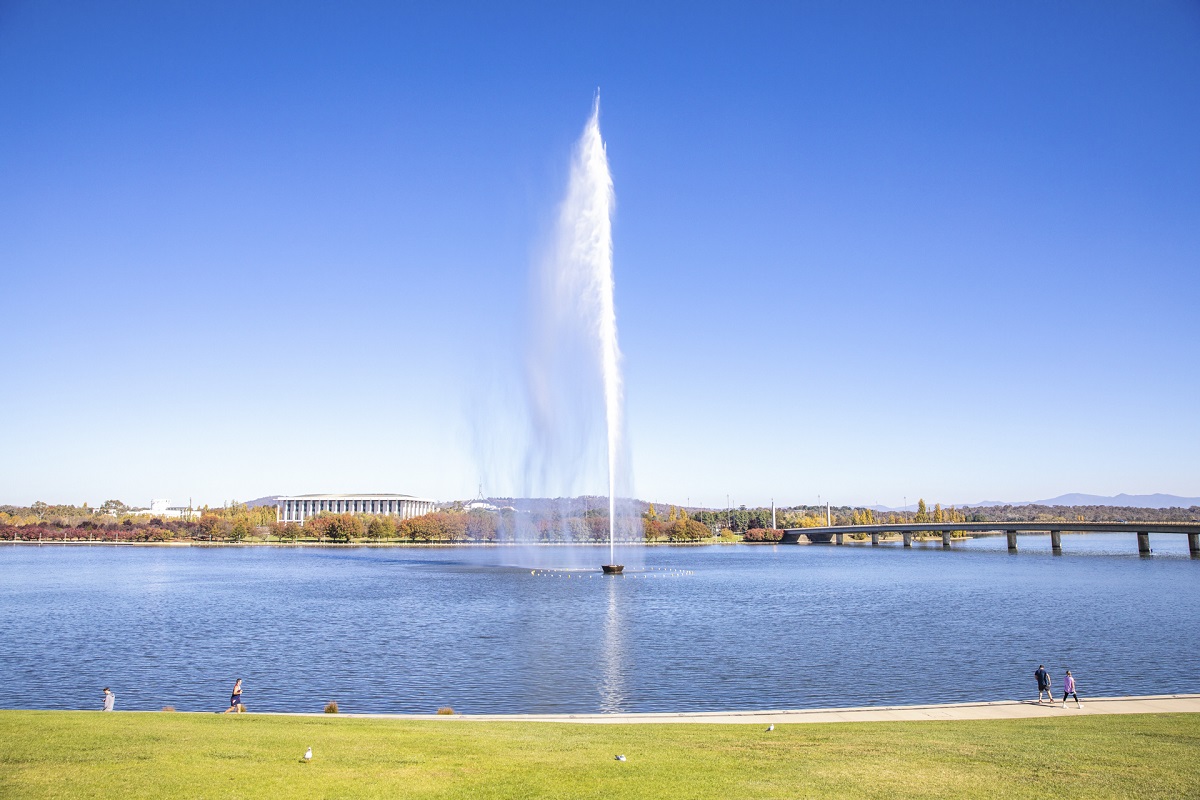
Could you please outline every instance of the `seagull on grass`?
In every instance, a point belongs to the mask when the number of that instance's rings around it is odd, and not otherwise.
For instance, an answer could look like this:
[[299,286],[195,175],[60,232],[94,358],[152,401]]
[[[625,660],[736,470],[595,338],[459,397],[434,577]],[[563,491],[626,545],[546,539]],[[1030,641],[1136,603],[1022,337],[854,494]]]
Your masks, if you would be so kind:
[[775,728],[774,723],[770,724],[766,730],[766,732],[770,732],[774,730]]
[[311,746],[306,749],[303,758],[306,764],[311,761],[313,755]]
[[623,755],[617,755],[615,756],[615,760],[623,762],[626,761],[626,756],[622,754]]

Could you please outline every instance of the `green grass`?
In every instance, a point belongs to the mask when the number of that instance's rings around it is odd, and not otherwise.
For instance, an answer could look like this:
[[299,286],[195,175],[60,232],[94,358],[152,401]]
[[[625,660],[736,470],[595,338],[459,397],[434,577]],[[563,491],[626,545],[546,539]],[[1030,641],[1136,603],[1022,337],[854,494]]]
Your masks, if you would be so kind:
[[[531,798],[788,798],[821,797],[1171,798],[1200,796],[1200,714],[1102,716],[1034,720],[780,725],[770,734],[757,725],[595,725],[363,719],[329,717],[229,716],[191,714],[0,711],[0,797],[243,798]],[[315,750],[312,763],[300,763],[305,747]]]

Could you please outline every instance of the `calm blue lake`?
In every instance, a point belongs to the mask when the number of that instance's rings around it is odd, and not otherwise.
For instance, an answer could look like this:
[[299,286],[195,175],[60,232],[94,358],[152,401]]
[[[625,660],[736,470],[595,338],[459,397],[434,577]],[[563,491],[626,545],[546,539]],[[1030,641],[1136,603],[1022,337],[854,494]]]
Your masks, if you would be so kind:
[[596,565],[607,561],[607,548],[368,548],[0,546],[0,708],[99,708],[103,686],[114,688],[119,710],[221,710],[236,676],[245,678],[245,703],[251,711],[318,711],[331,699],[345,712],[431,712],[447,704],[460,713],[718,710],[993,700],[1034,697],[1033,669],[1045,662],[1059,687],[1065,667],[1075,671],[1081,696],[1200,692],[1200,560],[1189,559],[1184,536],[1152,536],[1154,556],[1138,557],[1133,534],[1063,535],[1065,556],[1051,556],[1048,537],[1021,536],[1021,554],[1008,555],[1003,537],[978,538],[945,551],[939,546],[738,546],[629,548],[621,556],[632,572],[622,579],[582,573],[531,573],[531,569],[572,561]]

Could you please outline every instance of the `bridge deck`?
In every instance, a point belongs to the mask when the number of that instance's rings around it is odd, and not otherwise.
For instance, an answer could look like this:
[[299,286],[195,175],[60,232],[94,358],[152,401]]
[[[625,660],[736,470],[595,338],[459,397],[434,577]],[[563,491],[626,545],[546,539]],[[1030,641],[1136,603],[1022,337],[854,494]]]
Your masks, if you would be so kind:
[[1187,535],[1190,554],[1200,558],[1200,523],[1096,522],[963,522],[923,523],[911,522],[784,529],[782,544],[798,544],[802,534],[814,543],[827,543],[832,540],[841,545],[845,534],[871,534],[872,544],[878,544],[878,535],[882,533],[902,533],[905,547],[911,547],[912,533],[941,532],[943,547],[951,547],[951,533],[957,531],[1006,532],[1008,548],[1012,553],[1017,551],[1017,533],[1022,532],[1050,532],[1053,553],[1061,554],[1061,532],[1127,532],[1136,534],[1139,553],[1151,555],[1149,534],[1173,533]]
[[1200,523],[1093,522],[963,522],[941,523],[923,522],[862,525],[830,526],[811,528],[788,528],[785,532],[805,533],[809,531],[824,533],[861,533],[969,531],[989,532],[1024,531],[1048,532],[1053,531],[1067,531],[1200,534]]

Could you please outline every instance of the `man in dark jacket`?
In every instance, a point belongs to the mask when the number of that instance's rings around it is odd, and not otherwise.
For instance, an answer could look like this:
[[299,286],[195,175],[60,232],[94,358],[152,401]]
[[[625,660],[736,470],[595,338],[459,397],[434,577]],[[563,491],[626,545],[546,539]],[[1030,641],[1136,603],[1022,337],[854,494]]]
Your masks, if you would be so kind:
[[1038,704],[1042,704],[1042,694],[1045,693],[1047,698],[1052,705],[1054,702],[1051,691],[1051,679],[1049,673],[1045,670],[1044,665],[1039,665],[1038,669],[1034,673],[1037,681],[1039,693]]

